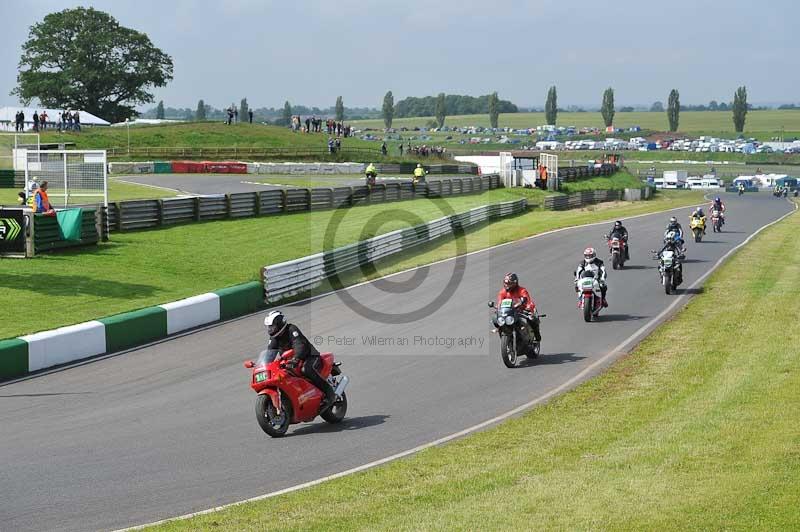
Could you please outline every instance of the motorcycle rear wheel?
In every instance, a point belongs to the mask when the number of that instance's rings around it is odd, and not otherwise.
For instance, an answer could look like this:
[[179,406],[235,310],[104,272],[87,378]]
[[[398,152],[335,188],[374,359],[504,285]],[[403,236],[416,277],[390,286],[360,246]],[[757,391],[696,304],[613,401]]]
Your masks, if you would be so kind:
[[695,238],[695,242],[697,243],[701,242],[702,236],[702,231],[698,229],[696,229],[694,234]]
[[343,392],[340,400],[338,401],[330,408],[325,412],[320,415],[324,421],[333,424],[340,423],[345,417],[347,410],[348,403],[347,402],[346,392]]
[[281,437],[285,435],[291,422],[292,416],[291,402],[281,392],[281,405],[282,411],[280,416],[278,416],[271,399],[267,394],[258,394],[255,407],[257,420],[259,425],[265,433],[274,438]]
[[517,356],[513,340],[511,335],[503,335],[501,338],[501,357],[506,367],[513,368],[516,366]]

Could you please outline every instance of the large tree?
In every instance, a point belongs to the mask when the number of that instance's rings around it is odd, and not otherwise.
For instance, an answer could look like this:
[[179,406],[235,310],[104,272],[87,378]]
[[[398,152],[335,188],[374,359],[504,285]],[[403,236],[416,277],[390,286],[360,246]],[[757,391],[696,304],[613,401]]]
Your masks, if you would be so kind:
[[498,128],[498,120],[499,116],[498,103],[498,96],[497,92],[493,92],[493,93],[489,95],[488,102],[488,110],[490,125],[493,128]]
[[195,116],[195,120],[202,121],[206,120],[206,108],[204,102],[201,98],[198,102],[196,111]]
[[387,129],[391,128],[394,114],[394,100],[393,95],[391,90],[385,94],[383,101],[382,113],[384,124]]
[[614,93],[614,89],[609,87],[604,91],[601,109],[601,113],[606,127],[609,127],[613,125],[613,119],[615,114]]
[[557,92],[555,86],[551,86],[548,92],[546,101],[545,105],[545,109],[546,121],[548,125],[556,125],[557,117]]
[[173,76],[173,65],[171,57],[153,45],[147,35],[120,25],[116,19],[106,13],[90,8],[80,7],[50,14],[30,28],[28,40],[23,44],[17,79],[18,85],[11,93],[25,103],[37,98],[43,107],[68,108],[84,110],[112,122],[119,122],[136,115],[135,105],[153,102],[152,88],[165,86]]
[[743,132],[747,113],[748,112],[747,95],[747,91],[745,86],[741,86],[735,91],[733,103],[732,107],[733,111],[733,119],[735,127],[735,131],[739,133]]
[[667,113],[670,132],[675,132],[678,130],[679,124],[680,104],[679,93],[677,89],[672,89],[669,95],[668,100]]
[[165,117],[165,112],[163,100],[160,100],[158,104],[156,110],[156,119],[164,119]]
[[338,96],[336,100],[335,107],[335,118],[338,122],[344,120],[344,108],[342,96]]
[[443,128],[446,116],[446,101],[444,93],[439,93],[436,100],[435,115],[436,121],[439,128]]

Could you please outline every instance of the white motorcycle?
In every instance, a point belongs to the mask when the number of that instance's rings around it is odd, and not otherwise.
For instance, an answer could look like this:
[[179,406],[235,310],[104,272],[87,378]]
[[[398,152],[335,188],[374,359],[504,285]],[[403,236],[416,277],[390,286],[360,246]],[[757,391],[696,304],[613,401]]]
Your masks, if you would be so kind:
[[578,308],[582,310],[585,323],[597,318],[602,308],[602,294],[599,268],[590,267],[584,270],[576,281],[576,286],[578,294]]

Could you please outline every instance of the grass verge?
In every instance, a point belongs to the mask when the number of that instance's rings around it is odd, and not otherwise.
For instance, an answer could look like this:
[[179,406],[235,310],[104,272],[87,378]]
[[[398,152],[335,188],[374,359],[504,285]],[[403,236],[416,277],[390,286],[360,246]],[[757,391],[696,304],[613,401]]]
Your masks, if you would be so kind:
[[[706,530],[710,529],[795,530],[800,528],[800,363],[796,347],[800,341],[800,329],[782,326],[779,334],[769,334],[800,298],[800,249],[796,244],[800,216],[795,215],[764,232],[715,273],[686,308],[603,374],[540,407],[490,430],[388,465],[284,496],[160,526],[154,530],[327,530],[333,522],[338,530],[508,530],[547,529]],[[325,500],[326,512],[306,511]]]
[[[26,310],[13,320],[0,321],[0,339],[67,325],[171,301],[236,284],[258,279],[263,266],[304,256],[321,251],[324,237],[335,210],[310,213],[183,225],[167,229],[112,234],[110,242],[95,248],[78,249],[40,256],[30,260],[0,260],[0,302],[23,302]],[[700,202],[701,194],[685,192],[659,195],[654,201],[632,203],[605,204],[578,211],[534,211],[469,232],[466,237],[468,249],[472,250],[516,239],[553,228],[660,210]],[[333,244],[338,246],[410,225],[396,218],[397,209],[413,216],[420,223],[481,205],[517,199],[524,195],[536,199],[539,190],[498,189],[481,194],[436,200],[418,200],[349,209],[336,232]],[[403,269],[408,262],[423,263],[454,254],[453,239],[444,239],[434,246],[419,248],[412,253],[388,264],[389,268]],[[210,233],[214,235],[214,245],[196,245],[208,241]],[[365,233],[368,220],[372,229]]]
[[[120,182],[115,178],[108,178],[108,189],[109,201],[120,201],[138,199],[156,199],[176,196],[174,192],[164,189]],[[19,205],[17,201],[18,193],[22,190],[16,188],[10,189],[2,188],[0,191],[0,205],[13,206],[15,207]],[[59,199],[54,197],[53,200],[57,202]]]

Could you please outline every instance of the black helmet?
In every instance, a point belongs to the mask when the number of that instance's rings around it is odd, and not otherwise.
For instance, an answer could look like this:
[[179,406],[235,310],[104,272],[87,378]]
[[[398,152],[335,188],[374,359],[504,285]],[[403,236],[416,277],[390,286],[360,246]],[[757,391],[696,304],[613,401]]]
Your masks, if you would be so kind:
[[276,337],[283,333],[287,325],[285,317],[281,311],[276,310],[269,313],[267,317],[265,318],[264,323],[267,328],[270,337]]
[[677,218],[673,216],[673,217],[670,218],[669,223],[671,225],[677,224]]
[[618,220],[614,222],[614,228],[621,228],[622,226],[622,222],[619,220]]
[[512,272],[506,274],[503,279],[503,285],[506,290],[510,290],[516,288],[518,285],[518,275]]

